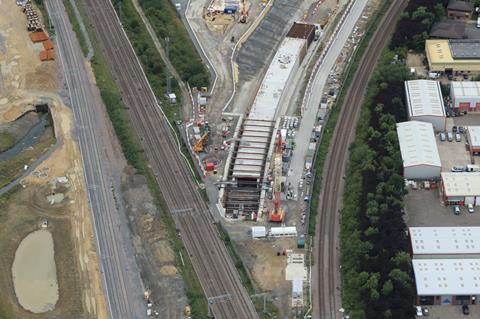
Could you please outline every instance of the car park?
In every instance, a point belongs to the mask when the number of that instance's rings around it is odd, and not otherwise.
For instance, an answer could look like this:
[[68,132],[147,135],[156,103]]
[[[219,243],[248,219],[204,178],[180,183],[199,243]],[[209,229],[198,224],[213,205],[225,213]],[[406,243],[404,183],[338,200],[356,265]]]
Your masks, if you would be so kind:
[[473,204],[468,204],[467,206],[469,214],[470,213],[474,213],[474,208]]
[[442,131],[439,135],[440,141],[445,141],[446,139],[446,134],[443,132]]
[[458,205],[454,205],[456,206],[452,206],[453,213],[456,215],[460,215],[460,209]]
[[455,136],[456,143],[457,142],[461,142],[461,134],[460,133],[456,133]]
[[462,313],[465,315],[469,315],[470,311],[469,313],[469,309],[468,305],[464,304],[463,306],[462,304]]
[[453,134],[450,132],[447,133],[447,138],[449,142],[452,142],[453,140]]

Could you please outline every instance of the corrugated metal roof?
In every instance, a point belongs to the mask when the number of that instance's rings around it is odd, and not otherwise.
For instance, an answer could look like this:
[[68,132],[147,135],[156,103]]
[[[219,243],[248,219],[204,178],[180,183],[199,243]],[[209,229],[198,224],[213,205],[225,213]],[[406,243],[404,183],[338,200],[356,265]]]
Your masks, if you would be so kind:
[[441,167],[441,163],[438,151],[432,124],[431,123],[416,121],[409,121],[407,122],[397,123],[397,133],[404,167],[423,165],[428,165]]
[[432,255],[437,254],[480,254],[480,227],[410,227],[409,231],[413,255],[422,254]]
[[405,87],[408,106],[408,111],[410,116],[430,115],[446,117],[443,103],[443,99],[439,82],[431,80],[413,80],[411,81],[405,81]]
[[476,81],[452,81],[451,84],[451,91],[454,98],[470,97],[476,97],[480,98],[480,82]]
[[468,126],[467,129],[468,140],[471,147],[480,147],[480,126]]
[[441,172],[442,182],[444,186],[445,195],[449,197],[477,196],[480,196],[480,172]]
[[415,276],[416,287],[418,295],[423,296],[450,295],[476,295],[480,294],[480,259],[412,259]]

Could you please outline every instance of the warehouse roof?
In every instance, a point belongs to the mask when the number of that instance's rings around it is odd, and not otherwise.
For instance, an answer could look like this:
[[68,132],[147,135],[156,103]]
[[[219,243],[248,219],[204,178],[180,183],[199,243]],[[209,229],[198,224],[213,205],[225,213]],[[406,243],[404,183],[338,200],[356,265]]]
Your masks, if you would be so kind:
[[480,40],[476,39],[453,39],[449,41],[451,53],[454,59],[480,59]]
[[423,296],[454,295],[476,295],[480,294],[480,259],[412,259],[415,276],[416,287],[418,295]]
[[428,115],[445,117],[445,110],[443,104],[441,90],[439,82],[431,80],[413,80],[409,81],[405,81],[405,87],[408,106],[408,111],[410,116],[417,116]]
[[282,94],[292,73],[294,66],[300,58],[301,51],[306,43],[304,39],[292,38],[285,38],[276,53],[269,67],[254,101],[249,114],[248,119],[273,121],[275,118]]
[[436,38],[457,39],[461,39],[465,36],[466,24],[463,22],[451,20],[445,20],[447,21],[436,22],[432,27],[429,36]]
[[468,126],[467,129],[468,138],[470,146],[471,147],[480,147],[480,126]]
[[405,167],[420,165],[428,165],[441,167],[441,163],[438,151],[432,124],[431,123],[416,121],[409,121],[407,122],[397,123],[397,131],[404,168]]
[[480,172],[441,172],[442,181],[444,186],[445,196],[452,197],[475,196],[480,196]]
[[413,255],[456,254],[480,254],[480,227],[410,227],[409,231]]
[[480,82],[478,81],[452,81],[451,84],[451,91],[453,96],[456,97],[480,97]]

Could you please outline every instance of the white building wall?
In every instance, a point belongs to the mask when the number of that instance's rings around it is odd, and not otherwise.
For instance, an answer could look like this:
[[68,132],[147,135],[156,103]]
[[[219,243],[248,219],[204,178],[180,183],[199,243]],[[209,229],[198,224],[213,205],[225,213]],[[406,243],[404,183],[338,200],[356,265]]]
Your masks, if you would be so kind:
[[473,107],[474,108],[476,107],[476,103],[480,103],[480,96],[478,97],[452,97],[453,104],[454,108],[459,108],[460,103],[469,103],[471,108]]
[[435,116],[423,115],[425,116],[411,116],[409,120],[414,120],[431,123],[433,126],[435,132],[444,131],[445,131],[446,127],[446,119],[445,117]]
[[435,180],[440,178],[441,168],[441,167],[432,166],[426,165],[418,165],[420,166],[416,166],[404,167],[404,176],[406,179],[419,180],[428,180],[433,179]]

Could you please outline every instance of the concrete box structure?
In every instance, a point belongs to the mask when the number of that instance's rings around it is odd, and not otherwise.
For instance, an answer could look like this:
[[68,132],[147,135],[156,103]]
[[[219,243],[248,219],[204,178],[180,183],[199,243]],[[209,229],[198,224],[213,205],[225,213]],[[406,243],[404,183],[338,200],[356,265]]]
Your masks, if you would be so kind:
[[465,303],[470,304],[480,297],[480,258],[470,259],[453,258],[451,259],[414,259],[412,260],[415,277],[418,304],[435,305],[447,305],[451,304],[456,305]]
[[441,131],[445,130],[446,124],[446,115],[440,86],[439,82],[430,80],[414,80],[410,81],[405,81],[405,88],[409,120],[414,120],[428,122],[432,124],[435,131]]
[[253,226],[252,228],[251,226],[252,238],[262,238],[266,237],[267,233],[266,228],[263,226]]
[[471,112],[480,111],[480,82],[476,81],[472,82],[468,81],[462,81],[460,82],[456,81],[452,81],[450,85],[450,94],[452,99],[452,103],[453,107],[462,111],[466,111]]
[[441,170],[441,163],[438,151],[432,124],[418,121],[408,121],[410,122],[397,123],[397,131],[404,168],[404,178],[414,180],[435,180],[439,179]]
[[441,187],[443,198],[446,204],[451,205],[466,205],[471,204],[476,206],[480,206],[480,172],[441,172]]
[[466,130],[467,130],[467,139],[471,156],[476,155],[480,153],[480,126],[468,126]]
[[480,41],[476,40],[454,40],[433,39],[429,40],[426,40],[426,47],[425,49],[429,67],[429,70],[433,72],[471,72],[480,72],[480,57],[475,54],[469,56],[466,52],[478,52],[479,50],[478,45],[480,45]]

